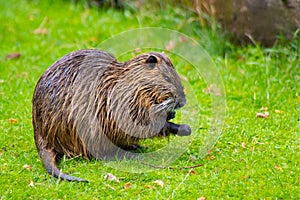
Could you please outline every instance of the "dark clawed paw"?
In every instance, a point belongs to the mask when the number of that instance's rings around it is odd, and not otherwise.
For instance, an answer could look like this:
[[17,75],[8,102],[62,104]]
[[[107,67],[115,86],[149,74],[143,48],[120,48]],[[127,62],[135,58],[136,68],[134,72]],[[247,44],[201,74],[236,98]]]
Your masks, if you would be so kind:
[[175,116],[176,112],[174,111],[172,111],[168,113],[167,117],[167,121],[175,118]]
[[187,136],[191,134],[191,129],[189,125],[184,124],[179,126],[178,131],[176,134],[176,135],[181,136]]

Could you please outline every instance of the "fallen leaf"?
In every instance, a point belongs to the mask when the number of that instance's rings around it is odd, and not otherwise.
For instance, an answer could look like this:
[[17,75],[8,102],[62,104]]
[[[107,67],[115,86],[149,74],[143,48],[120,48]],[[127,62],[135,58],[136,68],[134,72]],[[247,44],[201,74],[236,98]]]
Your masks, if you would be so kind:
[[33,168],[29,165],[26,164],[22,167],[28,170],[29,171]]
[[181,36],[179,39],[181,43],[182,41],[182,43],[187,41],[187,38],[185,36]]
[[150,185],[146,185],[145,188],[147,189],[151,189],[153,187]]
[[279,110],[276,109],[275,112],[277,114],[283,114],[283,111]]
[[279,166],[277,165],[276,165],[275,164],[274,168],[280,171],[283,169]]
[[117,177],[110,173],[107,173],[104,178],[106,179],[104,180],[109,180],[114,181],[118,183],[121,181],[117,178]]
[[30,181],[30,182],[28,186],[33,187],[35,186],[33,181]]
[[162,187],[163,189],[164,185],[164,182],[160,180],[155,180],[154,183]]
[[172,50],[175,46],[174,42],[172,41],[174,40],[170,40],[168,44],[166,45],[165,49],[168,51]]
[[256,113],[256,117],[259,118],[269,118],[269,112],[266,112],[262,113]]
[[115,191],[116,189],[110,185],[108,184],[106,184],[106,187],[111,189]]
[[243,141],[241,145],[245,150],[246,146],[246,143],[244,142]]
[[129,189],[131,186],[130,182],[126,182],[128,183],[125,183],[124,187],[125,189]]
[[35,29],[33,33],[37,35],[44,35],[48,34],[48,30],[45,28],[39,28]]
[[8,60],[13,59],[17,59],[21,57],[21,53],[15,52],[7,55],[6,54],[6,59],[10,59]]
[[9,120],[11,124],[15,124],[18,123],[18,120],[13,118],[10,118]]
[[268,111],[268,107],[261,107],[260,110],[263,111]]
[[204,197],[200,197],[196,200],[206,200],[206,197],[202,196]]
[[207,160],[211,160],[215,159],[215,156],[212,155],[208,157]]

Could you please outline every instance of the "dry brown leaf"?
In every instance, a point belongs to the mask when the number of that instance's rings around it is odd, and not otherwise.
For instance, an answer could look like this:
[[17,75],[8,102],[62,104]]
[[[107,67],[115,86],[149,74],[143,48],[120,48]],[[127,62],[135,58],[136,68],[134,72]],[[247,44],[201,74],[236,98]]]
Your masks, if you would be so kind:
[[21,57],[21,53],[17,52],[16,52],[6,55],[6,59],[10,60],[11,59],[17,59]]
[[29,171],[33,168],[29,165],[27,164],[26,164],[22,167],[28,170]]
[[9,121],[11,124],[15,124],[18,123],[18,120],[13,118],[10,118]]
[[241,145],[245,150],[246,147],[246,143],[244,142],[242,142]]
[[268,107],[261,107],[260,110],[263,111],[268,111]]
[[45,28],[39,28],[35,29],[33,33],[37,35],[44,35],[48,34],[48,30]]
[[168,51],[172,50],[175,46],[173,39],[172,41],[171,39],[167,45],[166,45],[165,49]]
[[277,165],[276,165],[275,164],[274,168],[280,171],[283,169],[279,166]]
[[163,189],[164,185],[164,182],[160,180],[155,180],[154,183],[162,187]]
[[187,41],[187,38],[185,36],[181,36],[179,39],[181,43],[182,41],[182,43]]
[[283,112],[284,111],[280,110],[275,109],[275,113],[278,114],[283,114]]
[[211,160],[215,159],[215,156],[212,155],[208,157],[207,160]]
[[35,182],[31,181],[30,182],[28,185],[28,186],[33,187],[35,187],[34,183]]
[[125,189],[129,189],[131,187],[131,183],[130,182],[126,182],[128,183],[125,183],[124,187]]
[[267,112],[261,113],[256,113],[256,117],[259,118],[269,118],[269,112],[265,111]]
[[150,185],[146,185],[145,188],[147,189],[151,189],[153,187]]
[[111,189],[115,191],[116,189],[110,185],[109,184],[105,184],[106,188],[107,188]]
[[211,155],[213,151],[213,149],[210,149],[208,152],[209,155]]
[[117,177],[110,173],[107,173],[104,178],[106,179],[104,180],[109,180],[114,181],[118,183],[121,181],[117,178]]

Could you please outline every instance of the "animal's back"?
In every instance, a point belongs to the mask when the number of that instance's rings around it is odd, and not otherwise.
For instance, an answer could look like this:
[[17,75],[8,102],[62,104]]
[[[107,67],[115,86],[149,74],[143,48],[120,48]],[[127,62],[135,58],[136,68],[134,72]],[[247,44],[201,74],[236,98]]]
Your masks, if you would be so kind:
[[[89,94],[94,94],[88,90],[94,90],[93,83],[99,81],[109,66],[116,66],[117,60],[109,53],[97,50],[81,50],[69,54],[60,59],[51,66],[40,78],[36,86],[33,99],[33,122],[35,135],[35,140],[38,152],[46,168],[49,173],[54,173],[53,162],[62,155],[66,155],[70,157],[77,155],[81,155],[85,157],[90,157],[83,142],[76,129],[74,116],[80,112],[80,109],[86,109],[81,107],[80,102],[84,102],[86,98],[90,98]],[[78,99],[80,95],[82,99]]]

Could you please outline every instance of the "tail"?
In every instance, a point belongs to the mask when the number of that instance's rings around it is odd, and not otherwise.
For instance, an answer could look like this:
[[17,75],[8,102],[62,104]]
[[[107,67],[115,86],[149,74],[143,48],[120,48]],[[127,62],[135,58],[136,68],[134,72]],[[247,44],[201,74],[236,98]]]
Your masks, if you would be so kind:
[[40,149],[39,150],[39,154],[44,165],[48,173],[56,178],[63,180],[71,181],[84,182],[88,182],[87,180],[80,178],[72,176],[66,174],[61,172],[58,168],[56,164],[55,154],[56,153],[52,150],[42,148]]
[[56,153],[54,149],[51,149],[47,148],[47,142],[42,136],[43,131],[42,130],[43,123],[41,118],[42,114],[39,106],[40,97],[37,91],[38,89],[39,84],[38,82],[35,90],[34,93],[32,111],[32,120],[34,131],[34,138],[38,153],[41,159],[44,166],[49,174],[53,176],[62,180],[72,181],[87,182],[89,182],[86,180],[81,178],[75,177],[62,173],[58,168],[56,162]]
[[42,123],[40,120],[37,120],[37,112],[35,106],[33,106],[33,117],[34,137],[36,146],[40,157],[44,166],[49,174],[53,176],[62,180],[72,181],[85,182],[89,182],[86,180],[81,178],[75,177],[62,173],[58,168],[56,162],[56,154],[54,149],[52,149],[46,148],[46,144],[45,146],[46,141],[41,137],[42,129],[41,131]]

